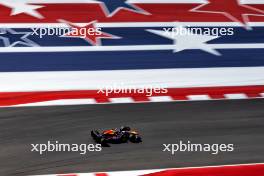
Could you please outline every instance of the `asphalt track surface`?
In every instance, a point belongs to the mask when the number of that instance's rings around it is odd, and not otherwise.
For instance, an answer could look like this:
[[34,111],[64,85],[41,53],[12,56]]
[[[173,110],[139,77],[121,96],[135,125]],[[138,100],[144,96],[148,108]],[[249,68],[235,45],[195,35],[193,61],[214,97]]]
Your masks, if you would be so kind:
[[[0,176],[16,175],[49,174],[59,173],[104,171],[146,169],[214,165],[264,162],[264,99],[253,100],[216,101],[198,102],[166,103],[136,104],[93,105],[81,106],[49,107],[13,108],[0,108]],[[109,148],[104,148],[102,152],[97,153],[93,152],[82,155],[75,152],[58,153],[49,153],[42,156],[36,153],[30,152],[31,148],[30,143],[47,143],[48,140],[57,140],[63,143],[93,143],[90,134],[90,130],[95,129],[104,129],[122,126],[120,125],[128,125],[138,129],[142,134],[144,142],[140,144],[131,144],[113,145]],[[235,144],[235,151],[230,153],[221,153],[217,155],[202,152],[194,153],[178,153],[174,156],[162,151],[163,149],[162,143],[178,143],[179,140],[190,140],[194,143],[231,143]]]

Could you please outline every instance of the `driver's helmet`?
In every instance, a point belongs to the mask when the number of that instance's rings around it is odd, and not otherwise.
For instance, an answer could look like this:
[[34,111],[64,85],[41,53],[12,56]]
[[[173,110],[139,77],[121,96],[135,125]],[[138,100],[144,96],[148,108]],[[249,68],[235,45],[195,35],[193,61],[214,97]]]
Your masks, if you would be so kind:
[[131,128],[126,126],[122,126],[120,129],[120,131],[130,131],[131,129]]

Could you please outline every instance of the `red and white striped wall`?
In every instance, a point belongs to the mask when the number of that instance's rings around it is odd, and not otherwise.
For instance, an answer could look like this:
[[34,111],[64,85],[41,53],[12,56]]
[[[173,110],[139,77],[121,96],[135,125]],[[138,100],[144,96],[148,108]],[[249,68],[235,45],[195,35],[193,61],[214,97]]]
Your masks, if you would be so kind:
[[129,171],[118,172],[92,173],[69,174],[42,175],[45,176],[263,176],[264,174],[264,163],[258,163],[254,164],[230,165],[216,166],[202,167],[180,168],[161,169],[159,170],[149,170]]

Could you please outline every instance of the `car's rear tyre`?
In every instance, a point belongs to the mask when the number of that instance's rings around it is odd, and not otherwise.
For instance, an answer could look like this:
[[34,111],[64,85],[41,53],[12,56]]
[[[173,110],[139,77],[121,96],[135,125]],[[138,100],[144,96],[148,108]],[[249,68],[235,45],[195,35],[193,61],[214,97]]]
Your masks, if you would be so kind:
[[119,129],[122,131],[130,131],[131,129],[131,128],[127,126],[124,126]]
[[125,134],[123,135],[122,136],[120,140],[121,140],[121,143],[127,143],[129,139],[129,136]]

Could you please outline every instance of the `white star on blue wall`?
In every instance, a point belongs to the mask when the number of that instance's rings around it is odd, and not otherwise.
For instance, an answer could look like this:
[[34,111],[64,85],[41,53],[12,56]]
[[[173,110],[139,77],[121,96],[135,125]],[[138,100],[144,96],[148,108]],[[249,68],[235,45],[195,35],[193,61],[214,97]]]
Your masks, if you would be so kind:
[[21,46],[27,46],[29,47],[40,46],[37,44],[33,41],[28,38],[32,33],[33,32],[18,32],[12,29],[5,28],[7,29],[0,29],[0,45],[1,43],[6,47],[10,47]]

